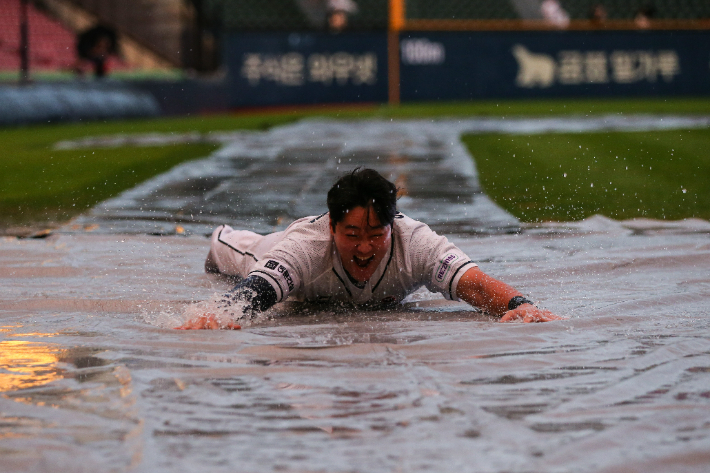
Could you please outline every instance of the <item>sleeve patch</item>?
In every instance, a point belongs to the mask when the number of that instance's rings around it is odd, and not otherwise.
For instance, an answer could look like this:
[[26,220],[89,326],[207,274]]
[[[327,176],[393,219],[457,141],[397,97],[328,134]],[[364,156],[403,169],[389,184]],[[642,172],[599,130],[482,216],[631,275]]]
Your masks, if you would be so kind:
[[447,253],[440,261],[435,273],[435,280],[440,283],[445,281],[446,277],[451,270],[453,263],[462,258],[461,256],[455,253]]
[[269,260],[265,265],[266,268],[272,270],[276,269],[279,263],[278,262],[273,260]]
[[279,265],[278,270],[279,273],[281,273],[287,284],[289,289],[289,291],[293,291],[294,287],[294,283],[292,278],[287,268],[282,265]]

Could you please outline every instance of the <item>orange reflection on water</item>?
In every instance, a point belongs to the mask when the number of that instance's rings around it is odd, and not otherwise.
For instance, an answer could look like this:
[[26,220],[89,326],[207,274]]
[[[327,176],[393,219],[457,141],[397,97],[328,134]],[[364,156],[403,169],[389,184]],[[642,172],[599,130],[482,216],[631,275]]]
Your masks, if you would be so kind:
[[40,343],[23,341],[1,341],[0,346],[0,392],[4,392],[40,386],[62,377],[56,366],[58,361],[56,349]]
[[15,335],[14,336],[30,337],[43,338],[50,337],[54,337],[58,335],[56,333],[34,332],[23,332],[23,333]]

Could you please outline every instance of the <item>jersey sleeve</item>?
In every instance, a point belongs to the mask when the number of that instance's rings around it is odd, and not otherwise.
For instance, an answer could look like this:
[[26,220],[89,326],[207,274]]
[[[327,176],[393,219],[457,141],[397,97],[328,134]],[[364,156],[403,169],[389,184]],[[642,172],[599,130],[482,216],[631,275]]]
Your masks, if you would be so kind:
[[291,293],[300,285],[301,279],[297,270],[293,268],[293,265],[286,261],[286,258],[281,258],[267,254],[264,258],[255,263],[248,276],[259,276],[270,284],[273,288],[276,294],[276,303],[286,300]]
[[420,224],[412,232],[410,242],[410,253],[414,270],[421,275],[423,284],[432,292],[441,293],[447,300],[458,300],[456,292],[458,282],[463,274],[469,269],[477,266],[465,253],[443,236],[439,235],[424,224]]
[[277,294],[277,302],[282,302],[297,291],[323,271],[321,266],[328,264],[330,253],[330,234],[328,230],[328,219],[308,217],[295,222],[284,231],[285,235],[276,245],[264,254],[263,258],[253,265],[250,274],[261,276],[273,286]]

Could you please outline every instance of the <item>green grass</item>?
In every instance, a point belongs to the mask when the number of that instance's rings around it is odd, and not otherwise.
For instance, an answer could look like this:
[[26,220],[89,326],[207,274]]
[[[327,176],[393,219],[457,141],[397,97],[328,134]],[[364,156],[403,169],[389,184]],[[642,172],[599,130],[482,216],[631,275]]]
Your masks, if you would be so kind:
[[[15,154],[13,160],[4,164],[4,175],[0,200],[0,213],[6,225],[29,224],[37,222],[60,222],[66,220],[105,199],[115,195],[155,175],[166,171],[184,161],[208,155],[216,146],[197,143],[196,145],[109,149],[60,151],[55,150],[37,153],[31,148]],[[25,175],[23,179],[12,178],[12,176]]]
[[[0,128],[0,229],[15,224],[39,225],[65,221],[99,202],[185,161],[206,156],[214,147],[202,144],[157,147],[59,151],[52,148],[57,141],[89,136],[157,132],[163,133],[202,132],[232,130],[264,130],[304,118],[317,116],[344,119],[413,119],[471,117],[496,117],[628,114],[710,114],[710,98],[684,98],[680,99],[572,100],[454,102],[409,104],[396,107],[380,105],[277,108],[255,112],[208,116],[44,125],[15,128]],[[670,218],[707,215],[707,193],[697,186],[697,176],[707,176],[708,135],[701,132],[686,132],[682,137],[687,146],[675,145],[680,139],[679,132],[652,133],[645,138],[621,134],[570,135],[567,145],[561,135],[542,135],[523,142],[520,136],[502,146],[497,135],[466,137],[482,173],[484,188],[500,203],[525,220],[576,219],[598,212],[617,218],[641,215]],[[614,154],[635,162],[628,172],[603,157]],[[505,180],[514,175],[529,182],[544,183],[538,186],[517,187]],[[577,166],[590,155],[596,156],[599,164],[590,162],[590,171],[584,176]],[[640,150],[639,139],[666,137],[648,145],[646,156]],[[527,166],[522,165],[528,142],[532,144]],[[636,167],[646,163],[654,168],[646,175]],[[560,160],[554,164],[541,158],[546,154]],[[557,178],[562,169],[569,169],[568,178]],[[667,196],[681,192],[681,185],[688,191],[669,200]],[[616,194],[611,194],[611,185],[595,183],[615,182]],[[622,184],[636,175],[634,186]],[[594,192],[582,189],[594,182]],[[672,162],[669,151],[676,148]],[[580,144],[588,154],[580,154]],[[501,176],[504,169],[512,174]],[[684,166],[680,175],[678,163]],[[633,200],[625,199],[635,193]]]
[[379,108],[372,114],[385,118],[413,118],[475,116],[502,117],[529,116],[550,116],[571,115],[582,116],[591,115],[674,114],[686,115],[699,114],[706,115],[710,113],[710,96],[700,98],[636,99],[566,99],[544,100],[517,100],[466,102],[446,102],[407,104],[398,108],[384,107]]
[[[110,76],[111,80],[135,80],[148,79],[171,80],[179,80],[184,78],[185,74],[183,70],[177,68],[175,69],[124,71],[119,70],[111,71]],[[50,70],[32,70],[30,77],[32,81],[50,82],[59,81],[65,82],[80,79],[73,70],[58,71]],[[20,80],[20,71],[0,71],[0,82],[15,84]],[[88,70],[83,79],[89,81],[94,79],[92,74]]]
[[491,134],[483,135],[466,135],[463,139],[475,159],[484,191],[509,212],[527,222],[580,220],[595,214],[602,214],[615,219],[642,217],[671,220],[694,217],[710,219],[710,189],[707,184],[710,173],[710,129],[653,132],[615,132],[572,134],[512,135]]
[[0,141],[3,145],[3,151],[0,155],[0,228],[18,225],[50,225],[67,220],[99,202],[186,161],[209,155],[218,146],[203,144],[177,145],[137,148],[54,150],[54,144],[62,140],[102,135],[112,135],[121,133],[176,132],[239,129],[262,129],[294,120],[289,114],[275,116],[234,117],[224,116],[210,117],[65,124],[0,129]]

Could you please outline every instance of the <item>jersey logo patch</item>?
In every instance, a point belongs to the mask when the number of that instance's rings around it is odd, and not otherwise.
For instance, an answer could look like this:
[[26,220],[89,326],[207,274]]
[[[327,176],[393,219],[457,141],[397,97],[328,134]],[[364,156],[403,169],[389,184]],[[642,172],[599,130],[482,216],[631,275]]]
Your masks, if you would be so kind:
[[276,269],[279,263],[278,262],[273,260],[269,260],[265,265],[266,268],[272,270]]
[[289,291],[293,291],[294,287],[294,283],[292,278],[289,272],[283,265],[279,265],[278,270],[278,272],[282,274],[288,286],[289,290]]
[[460,259],[460,256],[454,253],[449,253],[443,258],[442,258],[438,267],[435,274],[435,280],[438,282],[443,282],[451,269],[453,263],[459,259]]

